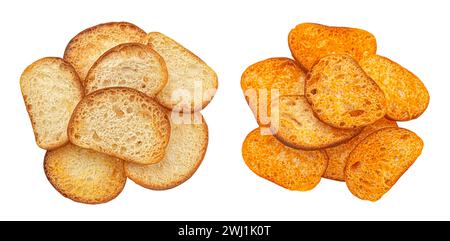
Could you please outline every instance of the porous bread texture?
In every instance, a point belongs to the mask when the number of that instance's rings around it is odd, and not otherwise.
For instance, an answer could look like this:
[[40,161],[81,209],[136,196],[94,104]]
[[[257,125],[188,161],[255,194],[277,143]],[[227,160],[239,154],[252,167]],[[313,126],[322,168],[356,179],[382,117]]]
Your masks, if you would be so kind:
[[323,177],[334,180],[339,181],[345,181],[344,171],[347,161],[349,155],[352,150],[363,140],[369,135],[378,130],[388,127],[397,127],[397,122],[383,118],[374,123],[363,128],[362,132],[348,141],[341,144],[337,146],[325,149],[326,152],[329,158],[328,166],[323,176]]
[[[207,149],[208,141],[208,128],[205,121],[199,112],[190,115],[189,119],[191,121],[187,123],[171,119],[171,133],[169,142],[163,159],[158,163],[150,165],[142,165],[130,163],[126,164],[125,168],[127,176],[136,183],[146,188],[157,190],[163,190],[173,188],[187,181],[195,172],[201,164]],[[169,113],[172,117],[177,118],[178,113]]]
[[273,108],[274,114],[271,123],[271,129],[276,138],[286,145],[294,148],[308,150],[316,150],[337,145],[348,140],[358,134],[362,129],[340,129],[332,127],[322,122],[316,118],[309,104],[304,96],[297,96],[281,96],[279,101]]
[[167,69],[164,61],[160,55],[146,45],[135,43],[126,43],[117,46],[109,50],[100,57],[93,65],[89,71],[85,80],[85,95],[100,89],[111,87],[127,87],[135,89],[144,93],[153,98],[166,84],[168,79]]
[[242,75],[241,80],[241,87],[246,97],[248,103],[255,116],[257,121],[260,126],[269,126],[272,106],[272,97],[276,100],[279,96],[292,95],[304,95],[304,86],[306,74],[301,69],[295,62],[295,61],[288,58],[279,58],[271,58],[255,63],[247,68]]
[[89,70],[94,63],[103,53],[116,46],[123,43],[144,43],[146,36],[146,32],[133,24],[125,22],[110,22],[97,25],[89,28],[81,32],[71,39],[66,48],[64,54],[64,59],[73,65],[83,82]]
[[28,114],[31,121],[36,142],[39,147],[47,150],[54,149],[68,143],[67,128],[72,112],[83,96],[83,90],[78,76],[72,66],[61,58],[52,57],[48,57],[36,61],[26,68],[22,74],[20,80],[20,84],[21,90]]
[[158,102],[168,109],[179,111],[188,111],[192,112],[199,111],[207,106],[213,97],[218,86],[217,74],[202,60],[183,46],[172,39],[158,32],[150,32],[147,37],[147,44],[162,56],[166,63],[168,71],[168,83],[157,96]]
[[307,75],[305,87],[305,94],[314,112],[318,118],[329,125],[339,128],[349,129],[367,126],[384,117],[386,110],[386,100],[383,92],[377,84],[367,75],[353,58],[348,55],[329,55],[319,60],[319,61]]
[[303,23],[298,25],[290,31],[288,38],[289,47],[295,60],[299,62],[304,69],[309,70],[322,58],[331,54],[348,54],[358,61],[362,59],[366,55],[371,54],[375,54],[377,49],[377,43],[375,37],[370,33],[364,30],[354,28],[342,27],[336,27],[328,26],[312,23]]
[[380,199],[385,193],[389,191],[398,180],[416,160],[421,153],[423,146],[423,141],[414,133],[406,129],[392,127],[394,128],[384,128],[370,135],[357,145],[355,149],[350,153],[345,170],[345,180],[349,189],[354,195],[363,200],[376,201]]
[[120,194],[124,187],[126,182],[126,176],[124,170],[124,164],[122,160],[101,153],[86,149],[81,148],[71,144],[68,144],[64,146],[46,153],[45,157],[44,166],[45,173],[48,179],[55,189],[64,196],[74,201],[89,204],[98,204],[107,202],[115,198]]
[[308,151],[293,149],[284,145],[271,135],[261,135],[259,127],[250,133],[246,138],[242,147],[242,152],[243,158],[246,164],[255,174],[287,189],[292,190],[307,191],[312,189],[319,183],[327,165],[328,159],[325,153],[321,150],[313,151]]
[[425,86],[419,78],[409,71],[390,59],[377,55],[368,55],[360,61],[361,66],[366,73],[374,80],[383,91],[386,97],[387,107],[386,114],[389,119],[400,121],[406,121],[418,118],[426,109],[429,103],[430,96]]
[[98,90],[87,96],[81,101],[75,109],[70,122],[68,131],[70,140],[73,144],[117,157],[126,161],[141,164],[151,164],[159,162],[163,158],[170,136],[170,125],[168,117],[165,112],[166,110],[155,101],[141,92],[129,88],[119,87]]

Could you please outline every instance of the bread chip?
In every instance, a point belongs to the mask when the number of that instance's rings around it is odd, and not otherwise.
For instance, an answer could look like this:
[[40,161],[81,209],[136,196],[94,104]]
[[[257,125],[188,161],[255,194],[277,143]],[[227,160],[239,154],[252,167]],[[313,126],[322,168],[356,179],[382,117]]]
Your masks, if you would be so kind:
[[319,183],[326,168],[328,159],[324,151],[308,151],[293,149],[284,145],[271,135],[261,135],[259,127],[250,133],[246,138],[243,144],[242,151],[243,158],[248,167],[257,175],[285,188],[292,190],[306,191],[314,188]]
[[166,66],[164,61],[160,55],[146,45],[134,43],[125,43],[117,46],[111,49],[104,54],[97,60],[89,71],[85,80],[85,93],[88,94],[96,90],[109,87],[129,87],[140,91],[153,98],[166,84],[168,77]]
[[400,65],[387,58],[377,55],[371,55],[364,58],[360,61],[361,66],[364,70],[379,86],[383,91],[386,97],[387,117],[393,120],[404,121],[411,120],[419,117],[426,109],[428,105],[430,97],[426,88],[419,78]]
[[124,164],[122,160],[100,153],[90,150],[78,147],[71,144],[68,144],[60,148],[47,152],[45,157],[44,166],[45,173],[48,179],[55,189],[64,196],[74,201],[89,204],[96,204],[108,202],[118,196],[124,188],[126,181],[126,176],[124,170]]
[[304,95],[304,84],[306,75],[295,62],[295,61],[288,58],[271,58],[256,63],[248,67],[242,75],[241,80],[241,87],[252,110],[260,126],[268,126],[270,123],[272,93],[275,95],[274,98],[279,98],[279,96],[290,95]]
[[167,84],[157,96],[157,101],[167,108],[179,111],[183,110],[198,111],[206,107],[213,97],[218,86],[217,75],[206,63],[187,49],[167,36],[157,32],[148,33],[147,40],[148,45],[161,55],[165,61],[167,66],[169,78]]
[[[126,173],[129,178],[141,186],[151,189],[161,190],[173,188],[181,184],[187,180],[193,175],[200,165],[205,155],[208,143],[208,128],[206,123],[199,112],[191,115],[188,123],[178,122],[177,119],[171,122],[171,131],[170,140],[164,158],[158,163],[151,165],[141,165],[129,163],[125,166]],[[172,115],[178,115],[174,113]],[[197,116],[198,120],[195,119]]]
[[81,32],[71,39],[66,48],[64,54],[64,59],[73,65],[82,80],[84,80],[89,70],[94,63],[103,53],[116,46],[123,43],[143,43],[145,40],[146,32],[133,24],[125,22],[111,22],[109,23],[100,24],[89,28]]
[[307,75],[305,92],[308,100],[318,118],[328,124],[337,128],[355,128],[369,125],[382,118],[385,114],[385,97],[383,92],[373,80],[365,73],[354,59],[347,55],[330,55],[321,59]]
[[394,127],[395,128],[384,128],[370,135],[356,146],[356,148],[350,153],[345,170],[345,180],[350,191],[359,198],[364,200],[377,201],[389,190],[415,161],[421,153],[423,146],[423,141],[414,133],[408,130]]
[[279,103],[276,103],[273,108],[274,114],[271,125],[271,129],[276,138],[288,146],[299,149],[310,150],[320,149],[337,145],[348,140],[358,134],[362,129],[338,129],[325,124],[315,117],[313,112],[309,104],[304,96],[281,96]]
[[370,33],[364,30],[344,27],[333,27],[311,23],[304,23],[298,25],[290,31],[288,39],[289,47],[294,58],[307,70],[311,70],[314,64],[324,57],[331,54],[348,54],[358,61],[368,54],[375,54],[377,49],[377,45],[375,37]]
[[70,122],[68,132],[70,141],[76,145],[111,155],[127,161],[142,164],[151,164],[159,162],[163,158],[170,135],[170,123],[164,109],[156,102],[141,92],[128,88],[118,87],[99,90],[87,96],[79,103],[75,109]]
[[329,158],[328,166],[323,176],[323,177],[339,181],[344,181],[345,179],[344,171],[347,161],[349,155],[352,150],[363,140],[369,135],[380,129],[388,127],[397,127],[397,122],[383,118],[370,125],[363,128],[362,132],[353,138],[346,142],[335,147],[329,148],[325,150]]
[[20,85],[23,97],[32,125],[37,145],[44,149],[53,149],[62,146],[68,142],[67,131],[67,127],[73,110],[83,95],[83,90],[77,74],[74,69],[70,64],[59,58],[48,57],[39,60],[27,67],[20,78]]

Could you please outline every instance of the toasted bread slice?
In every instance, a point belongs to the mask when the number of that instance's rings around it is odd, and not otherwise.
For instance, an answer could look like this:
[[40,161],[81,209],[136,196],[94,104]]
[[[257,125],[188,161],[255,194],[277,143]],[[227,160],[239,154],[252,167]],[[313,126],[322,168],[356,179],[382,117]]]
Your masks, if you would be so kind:
[[301,66],[307,70],[311,70],[314,64],[324,57],[331,54],[348,54],[358,61],[368,54],[375,54],[377,49],[377,43],[375,37],[370,33],[364,30],[354,28],[340,27],[333,27],[311,23],[304,23],[298,25],[290,31],[288,38],[289,47],[293,56],[301,65]]
[[355,149],[350,153],[345,170],[345,180],[350,191],[356,196],[364,200],[377,201],[390,189],[415,161],[419,156],[423,148],[423,141],[414,133],[408,130],[394,127],[395,128],[384,128],[370,135],[357,145]]
[[67,127],[73,110],[76,106],[83,96],[83,90],[78,75],[72,66],[64,60],[59,58],[48,57],[39,60],[27,67],[20,78],[20,85],[25,104],[31,121],[37,145],[42,148],[49,150],[62,146],[68,142]]
[[314,150],[334,146],[346,141],[355,136],[362,130],[360,129],[338,129],[325,124],[315,117],[313,112],[309,104],[304,96],[281,96],[279,102],[272,106],[274,114],[271,123],[271,129],[276,138],[288,146],[299,149],[310,150]]
[[319,183],[324,172],[327,166],[328,159],[325,152],[321,150],[313,151],[308,151],[293,149],[284,145],[271,135],[262,135],[261,130],[258,128],[248,134],[243,144],[242,151],[243,158],[246,164],[255,174],[287,189],[292,190],[307,191],[312,189]]
[[[190,117],[188,123],[182,122],[178,122],[177,119],[171,121],[171,131],[170,140],[164,158],[158,163],[151,165],[142,165],[130,163],[126,164],[125,168],[127,176],[136,183],[146,188],[158,190],[170,189],[183,183],[193,175],[200,165],[205,155],[208,143],[208,128],[206,122],[198,111]],[[178,117],[176,113],[171,113],[176,117]],[[198,120],[195,119],[197,116]]]
[[126,181],[126,177],[124,169],[124,164],[122,160],[100,153],[90,150],[81,148],[71,144],[68,144],[60,148],[47,152],[45,157],[44,166],[45,173],[48,179],[55,189],[64,196],[74,201],[89,204],[96,204],[108,202],[118,196],[124,188]]
[[70,122],[68,132],[70,141],[74,144],[84,148],[90,149],[114,156],[123,160],[140,164],[151,164],[159,162],[164,156],[166,147],[169,141],[170,133],[170,124],[164,108],[155,101],[141,92],[129,88],[119,87],[98,90],[87,96],[79,103],[75,109]]
[[64,59],[73,65],[82,80],[84,80],[89,70],[94,63],[103,53],[116,46],[123,43],[143,43],[145,40],[146,32],[133,24],[125,22],[111,22],[109,23],[100,24],[89,28],[81,32],[71,39],[66,48],[64,54]]
[[306,81],[305,93],[308,100],[318,118],[328,124],[337,128],[356,128],[369,125],[380,119],[385,115],[386,105],[385,97],[383,92],[373,80],[365,73],[354,59],[347,55],[330,55],[321,59],[308,74]]
[[218,86],[217,74],[202,60],[187,49],[167,36],[157,32],[150,32],[147,37],[147,44],[162,56],[166,63],[168,71],[169,79],[167,84],[157,96],[157,100],[164,106],[169,109],[173,109],[177,111],[198,111],[206,107],[213,97]]
[[153,98],[166,84],[168,79],[167,69],[164,61],[161,56],[152,49],[146,45],[135,43],[125,43],[117,46],[109,50],[96,61],[89,71],[85,80],[85,94],[88,94],[99,89],[110,87],[129,87],[140,91]]
[[339,181],[345,181],[344,171],[347,161],[349,155],[352,150],[363,140],[369,135],[380,129],[388,127],[397,127],[397,122],[383,118],[370,125],[363,128],[362,132],[353,138],[346,142],[335,147],[325,149],[326,152],[329,158],[328,166],[323,176],[323,177]]
[[389,59],[378,55],[371,55],[364,58],[360,61],[361,66],[364,70],[379,86],[383,91],[386,97],[387,107],[386,116],[392,120],[405,121],[411,120],[419,117],[426,109],[428,105],[430,97],[426,88],[420,79],[412,73],[400,65]]
[[270,58],[256,63],[248,67],[242,75],[241,80],[241,87],[252,110],[260,126],[266,126],[270,125],[270,121],[272,98],[279,98],[279,96],[290,95],[304,95],[304,86],[306,74],[301,69],[295,62],[295,61],[288,58]]

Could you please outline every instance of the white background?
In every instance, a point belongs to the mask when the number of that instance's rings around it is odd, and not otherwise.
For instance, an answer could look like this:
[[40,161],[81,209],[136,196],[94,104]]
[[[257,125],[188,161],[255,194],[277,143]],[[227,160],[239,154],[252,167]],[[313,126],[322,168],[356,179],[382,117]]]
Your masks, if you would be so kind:
[[[170,220],[245,220],[364,219],[450,219],[449,107],[450,65],[449,1],[308,1],[125,1],[85,2],[41,1],[0,1],[0,71],[1,92],[0,143],[0,219],[70,219],[107,220],[115,219]],[[76,34],[87,27],[109,21],[129,21],[148,31],[160,31],[185,45],[209,64],[219,75],[219,90],[212,102],[203,112],[210,129],[210,143],[204,162],[192,179],[175,189],[166,191],[150,191],[128,181],[124,190],[118,198],[106,204],[93,206],[75,203],[57,193],[47,181],[42,168],[44,152],[35,145],[32,131],[19,88],[19,77],[24,68],[33,61],[46,56],[61,56],[68,41]],[[257,125],[240,90],[240,76],[247,66],[265,58],[290,55],[286,37],[291,28],[301,22],[315,22],[330,25],[359,27],[370,31],[377,37],[379,54],[387,56],[411,70],[423,80],[431,95],[430,107],[420,119],[400,125],[414,131],[424,139],[425,145],[422,155],[389,193],[376,203],[362,201],[351,195],[345,184],[324,179],[314,190],[305,193],[288,191],[253,174],[245,165],[241,156],[241,144],[245,137]]]

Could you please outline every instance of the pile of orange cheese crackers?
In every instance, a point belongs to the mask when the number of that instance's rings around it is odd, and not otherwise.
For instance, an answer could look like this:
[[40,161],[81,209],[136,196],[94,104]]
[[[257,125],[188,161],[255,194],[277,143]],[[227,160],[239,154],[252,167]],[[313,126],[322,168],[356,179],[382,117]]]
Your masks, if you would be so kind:
[[313,189],[320,181],[322,177],[346,183],[351,193],[363,200],[377,201],[393,186],[421,154],[424,143],[413,131],[398,127],[397,122],[409,121],[418,118],[427,108],[429,101],[429,93],[420,79],[401,65],[385,57],[377,55],[377,43],[374,35],[364,30],[344,27],[333,27],[311,23],[301,23],[289,32],[288,42],[293,58],[271,58],[255,63],[247,68],[241,77],[241,87],[260,127],[248,134],[243,144],[242,153],[245,163],[254,173],[287,189],[305,191]]

